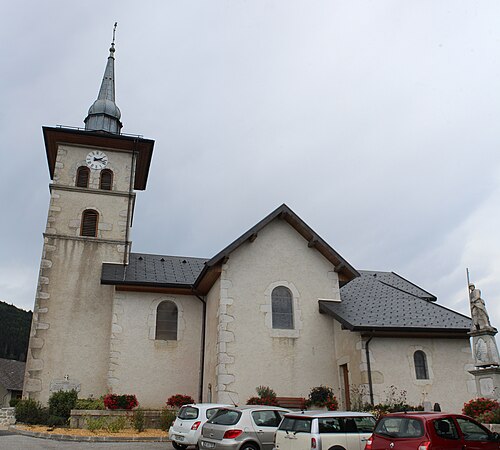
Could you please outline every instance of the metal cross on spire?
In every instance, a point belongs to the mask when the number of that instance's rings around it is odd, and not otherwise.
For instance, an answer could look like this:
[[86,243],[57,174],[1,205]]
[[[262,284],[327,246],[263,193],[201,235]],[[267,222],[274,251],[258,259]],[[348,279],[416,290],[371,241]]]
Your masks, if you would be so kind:
[[112,44],[116,43],[115,42],[115,34],[117,26],[117,22],[115,22],[114,25],[113,29],[113,33]]

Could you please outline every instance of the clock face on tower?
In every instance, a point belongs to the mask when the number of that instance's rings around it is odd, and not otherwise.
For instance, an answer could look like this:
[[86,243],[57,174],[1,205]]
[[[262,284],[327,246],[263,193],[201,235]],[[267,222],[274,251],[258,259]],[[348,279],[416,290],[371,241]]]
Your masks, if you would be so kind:
[[107,155],[103,152],[98,150],[94,150],[89,153],[86,158],[86,163],[89,168],[97,170],[101,170],[101,169],[105,168],[108,162],[108,158]]

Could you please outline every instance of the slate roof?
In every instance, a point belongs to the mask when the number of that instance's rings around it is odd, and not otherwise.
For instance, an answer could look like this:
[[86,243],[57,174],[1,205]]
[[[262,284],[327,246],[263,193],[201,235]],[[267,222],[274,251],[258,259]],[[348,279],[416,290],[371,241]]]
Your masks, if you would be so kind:
[[121,285],[119,284],[163,287],[191,287],[202,270],[207,259],[177,256],[172,256],[156,255],[140,253],[132,253],[131,252],[128,267],[121,264],[103,263],[101,279],[102,284]]
[[332,315],[347,328],[353,331],[373,330],[386,331],[404,330],[408,331],[469,332],[472,319],[435,303],[436,297],[396,274],[391,272],[360,271],[361,276],[341,288],[341,302],[320,301],[320,312]]
[[4,359],[0,359],[0,383],[5,389],[10,390],[22,391],[25,371],[25,362],[14,360]]

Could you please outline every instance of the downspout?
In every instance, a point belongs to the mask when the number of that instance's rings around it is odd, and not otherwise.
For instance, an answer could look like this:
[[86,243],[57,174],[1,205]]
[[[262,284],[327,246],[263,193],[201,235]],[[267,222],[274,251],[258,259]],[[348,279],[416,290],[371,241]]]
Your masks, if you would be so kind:
[[194,294],[203,304],[202,332],[201,348],[200,361],[200,366],[199,389],[199,403],[203,402],[203,393],[204,375],[205,353],[205,344],[206,336],[205,338],[206,330],[206,300],[198,295]]
[[373,339],[373,335],[366,341],[365,346],[365,348],[367,365],[368,377],[369,391],[370,399],[370,403],[373,407],[374,402],[373,385],[372,380],[371,365],[369,351],[369,345],[372,339]]

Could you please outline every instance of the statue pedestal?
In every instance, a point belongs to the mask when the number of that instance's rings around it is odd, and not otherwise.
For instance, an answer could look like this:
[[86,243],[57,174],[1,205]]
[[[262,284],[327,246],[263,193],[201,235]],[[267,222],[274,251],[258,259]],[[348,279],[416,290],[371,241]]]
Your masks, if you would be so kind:
[[468,371],[474,376],[476,384],[476,390],[478,397],[483,397],[495,399],[500,400],[500,367],[491,367],[487,368],[480,368],[473,370]]
[[493,366],[500,366],[500,358],[495,339],[497,332],[496,328],[490,327],[479,330],[475,330],[468,333],[472,338],[472,345],[474,357],[474,365],[479,368],[485,368]]

